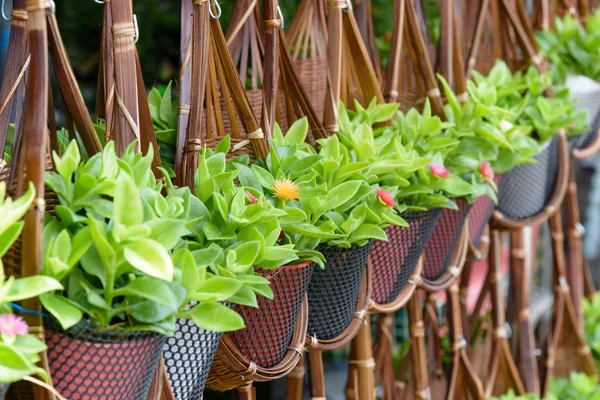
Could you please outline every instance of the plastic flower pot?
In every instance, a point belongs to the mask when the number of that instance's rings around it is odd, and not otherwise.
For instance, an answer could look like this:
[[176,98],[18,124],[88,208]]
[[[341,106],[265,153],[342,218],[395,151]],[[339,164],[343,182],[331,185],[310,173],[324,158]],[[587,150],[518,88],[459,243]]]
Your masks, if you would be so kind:
[[245,359],[253,362],[261,368],[270,368],[279,364],[284,358],[290,344],[296,323],[313,271],[312,262],[305,262],[294,265],[283,266],[273,270],[255,269],[262,275],[270,281],[270,286],[273,292],[273,300],[258,296],[258,308],[237,305],[234,309],[242,315],[246,324],[243,330],[225,333]]
[[309,316],[307,333],[319,339],[327,340],[336,338],[350,325],[355,313],[361,282],[373,241],[361,247],[354,246],[348,249],[320,245],[319,249],[325,257],[326,261],[324,270],[317,265],[313,266],[314,271],[308,291]]
[[[469,236],[469,241],[476,247],[478,247],[482,235],[487,225],[491,218],[496,207],[491,198],[487,196],[479,196],[474,202],[468,214]],[[498,174],[494,177],[494,181],[498,187],[502,181],[503,175]]]
[[426,246],[423,266],[422,277],[429,281],[435,281],[442,277],[446,272],[450,265],[455,250],[460,238],[464,223],[471,206],[463,199],[458,199],[454,201],[459,206],[459,210],[444,209],[438,219],[431,236]]
[[122,400],[145,400],[147,396],[160,356],[166,336],[151,332],[127,332],[117,329],[100,330],[86,323],[82,323],[66,331],[54,324],[46,327],[46,343],[48,347],[48,357],[52,382],[57,391],[70,400],[94,400],[99,399]]
[[395,300],[407,283],[413,273],[418,262],[432,233],[437,220],[441,213],[442,209],[434,209],[424,212],[407,212],[402,216],[409,224],[408,228],[393,226],[387,227],[388,242],[380,241],[375,241],[372,247],[370,258],[373,274],[373,280],[372,299],[379,304],[387,304]]
[[211,365],[223,333],[210,332],[198,327],[191,321],[187,319],[178,319],[175,336],[168,337],[163,347],[163,357],[170,385],[176,399],[201,400],[204,389]]
[[552,194],[558,168],[558,154],[557,137],[555,136],[544,145],[542,151],[534,157],[537,163],[519,165],[505,174],[499,187],[498,200],[498,210],[506,216],[516,219],[523,219],[531,217],[542,211],[549,201]]
[[581,75],[569,75],[564,85],[569,89],[573,98],[577,100],[575,107],[577,109],[585,109],[588,113],[588,119],[587,123],[591,127],[590,131],[580,135],[569,137],[569,144],[572,149],[579,149],[584,148],[589,145],[595,136],[597,130],[600,126],[600,83]]

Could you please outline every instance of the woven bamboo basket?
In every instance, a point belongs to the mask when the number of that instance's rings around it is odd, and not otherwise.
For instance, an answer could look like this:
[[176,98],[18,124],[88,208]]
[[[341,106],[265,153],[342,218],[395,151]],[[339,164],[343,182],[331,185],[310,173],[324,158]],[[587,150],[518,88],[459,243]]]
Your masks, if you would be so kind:
[[[246,83],[246,92],[253,112],[267,128],[275,120],[285,135],[291,123],[306,115],[310,129],[307,141],[314,144],[314,140],[327,136],[321,122],[321,116],[316,111],[291,55],[283,29],[283,21],[279,15],[267,15],[261,11],[257,1],[249,0],[236,0],[234,9],[226,34],[227,44],[242,81]],[[265,102],[271,104],[269,108],[262,107]],[[265,95],[270,96],[263,101]],[[265,117],[269,123],[265,125]]]
[[304,337],[306,333],[307,315],[306,291],[313,273],[312,263],[304,263],[296,265],[280,267],[273,273],[269,274],[264,271],[260,271],[270,281],[274,296],[273,300],[259,298],[257,309],[243,306],[234,307],[244,318],[247,327],[242,330],[225,334],[211,368],[207,383],[208,388],[223,391],[233,389],[243,385],[249,381],[268,381],[287,375],[299,360],[303,352]]
[[[49,89],[49,72],[48,68],[49,54],[54,67],[58,83],[65,99],[66,107],[65,112],[71,115],[90,154],[100,150],[91,122],[75,80],[59,34],[57,24],[48,2],[16,0],[13,5],[11,34],[9,42],[9,56],[0,91],[0,97],[6,106],[0,114],[0,132],[1,152],[5,151],[7,132],[12,108],[16,110],[15,142],[10,166],[3,165],[0,178],[7,183],[12,195],[19,196],[27,183],[32,182],[36,190],[33,206],[25,215],[25,224],[22,236],[5,257],[6,272],[14,276],[27,277],[39,274],[42,260],[42,249],[43,215],[47,204],[56,204],[56,197],[45,192],[43,174],[51,165],[48,149],[58,150],[56,135],[56,124],[49,110],[52,100]],[[44,340],[44,327],[39,299],[35,298],[20,302],[24,309],[40,312],[23,315],[32,333]],[[46,389],[27,382],[12,384],[6,398],[19,400],[48,396]],[[41,355],[41,365],[47,365],[48,358],[44,351]],[[27,82],[23,78],[27,72]]]

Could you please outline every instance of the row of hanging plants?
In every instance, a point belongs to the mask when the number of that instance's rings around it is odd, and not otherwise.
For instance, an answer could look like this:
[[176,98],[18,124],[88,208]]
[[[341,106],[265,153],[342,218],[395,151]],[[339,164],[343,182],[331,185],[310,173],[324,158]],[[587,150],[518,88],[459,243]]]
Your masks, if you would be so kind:
[[[447,123],[432,115],[428,102],[421,112],[414,109],[403,115],[395,104],[354,106],[355,111],[340,108],[340,133],[318,141],[318,150],[306,143],[308,125],[305,118],[293,124],[285,135],[276,127],[267,158],[250,164],[247,155],[226,160],[231,146],[227,137],[213,150],[203,148],[195,178],[196,191],[174,187],[167,170],[158,178],[151,171],[152,148],[147,155],[134,154],[133,145],[120,157],[116,157],[112,141],[105,145],[103,152],[83,161],[75,141],[67,146],[62,156],[53,155],[56,172],[46,173],[46,184],[58,197],[59,203],[45,219],[43,277],[4,282],[3,301],[8,312],[10,302],[38,294],[51,322],[47,337],[57,336],[49,350],[52,377],[71,383],[61,387],[67,397],[87,385],[86,392],[103,388],[99,381],[81,383],[75,379],[87,365],[67,361],[89,351],[84,344],[91,339],[103,343],[120,358],[91,358],[98,373],[114,362],[130,365],[122,384],[137,396],[147,390],[166,337],[175,333],[177,318],[187,318],[203,329],[220,333],[244,328],[243,318],[224,302],[257,308],[257,296],[274,297],[265,274],[270,270],[314,263],[328,272],[327,254],[334,248],[348,249],[367,248],[373,240],[387,241],[385,229],[391,225],[408,228],[404,216],[439,208],[458,210],[458,198],[470,204],[481,195],[502,201],[510,174],[502,182],[498,196],[494,175],[506,174],[521,164],[533,163],[548,148],[555,132],[579,133],[585,130],[585,113],[576,112],[566,90],[552,100],[542,96],[551,79],[532,68],[513,75],[501,61],[485,76],[478,74],[468,83],[469,101],[461,104],[443,78]],[[6,381],[13,382],[34,373],[35,354],[43,348],[40,342],[29,351],[21,345],[34,340],[18,317],[2,316],[14,320],[3,325],[3,345],[11,356]],[[3,247],[5,253],[23,228],[19,220],[33,198],[32,191],[13,204],[7,199]],[[309,333],[327,334],[330,327],[309,325]]]
[[[485,75],[476,73],[466,82],[468,96],[457,95],[442,76],[438,76],[447,103],[441,115],[434,116],[429,101],[402,114],[399,104],[378,104],[377,98],[364,108],[359,102],[339,106],[336,134],[313,141],[311,116],[296,121],[284,132],[275,124],[268,138],[256,129],[246,140],[233,134],[211,142],[214,147],[181,135],[178,116],[186,106],[172,99],[171,89],[150,91],[148,111],[156,132],[143,156],[136,140],[119,154],[124,139],[108,131],[101,119],[93,127],[103,150],[89,157],[80,134],[62,130],[56,133],[57,145],[51,159],[54,169],[45,173],[46,198],[58,199],[48,205],[44,219],[40,276],[17,279],[2,277],[0,331],[0,379],[12,383],[37,374],[69,399],[103,396],[126,399],[146,398],[162,358],[167,367],[168,382],[179,397],[201,393],[218,343],[234,342],[240,355],[252,361],[247,375],[279,365],[290,348],[302,354],[305,332],[315,340],[332,340],[342,334],[357,315],[356,305],[369,254],[397,233],[420,229],[426,217],[431,227],[412,256],[412,269],[425,251],[424,279],[434,282],[446,273],[471,206],[484,198],[510,218],[526,219],[539,213],[546,205],[555,185],[560,134],[573,136],[586,132],[587,113],[577,110],[569,92],[533,67],[514,73],[501,60]],[[3,202],[0,256],[20,254],[21,217],[42,194],[31,189],[22,198]],[[12,312],[43,316],[46,344],[28,334],[27,323]],[[385,304],[398,295],[397,274],[386,291],[374,293],[374,301]],[[178,167],[177,148],[186,140],[199,148]],[[209,89],[215,97],[230,84],[219,69]],[[38,296],[43,309],[29,310],[10,303]],[[50,377],[33,365],[47,348]],[[242,150],[249,143],[269,149],[255,158]],[[221,379],[214,365],[212,387],[228,387]],[[294,330],[304,307],[308,309],[304,329]],[[213,32],[221,27],[211,18],[211,40],[224,39]],[[204,358],[179,362],[188,351]],[[473,230],[481,233],[489,219],[489,213]],[[226,55],[213,50],[211,41],[211,58],[227,59]],[[156,152],[164,165],[154,169]],[[245,375],[234,371],[235,379],[244,381]],[[10,145],[4,159],[13,160]],[[199,127],[203,116],[193,115]],[[123,115],[122,125],[132,124]],[[190,187],[172,183],[187,181]],[[191,169],[193,176],[180,176]],[[554,98],[545,96],[553,88]]]

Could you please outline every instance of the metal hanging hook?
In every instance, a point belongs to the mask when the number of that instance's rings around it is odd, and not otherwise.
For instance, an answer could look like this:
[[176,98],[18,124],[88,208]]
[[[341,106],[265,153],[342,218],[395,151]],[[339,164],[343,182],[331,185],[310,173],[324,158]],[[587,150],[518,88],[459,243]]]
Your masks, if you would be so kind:
[[220,6],[218,2],[218,0],[212,0],[216,9],[217,15],[213,14],[212,7],[211,8],[209,4],[209,10],[210,16],[214,19],[219,19],[222,13],[221,7]]
[[95,0],[93,1],[99,4],[103,4],[106,2],[102,0]]
[[54,1],[55,0],[48,0],[50,5],[50,9],[49,10],[50,14],[54,14],[56,9],[56,5]]
[[134,43],[137,43],[139,39],[139,29],[136,14],[133,14],[134,29],[135,31]]
[[2,0],[1,2],[0,11],[1,9],[1,14],[2,18],[6,21],[11,21],[12,19],[12,15],[11,17],[7,17],[5,13],[5,0]]
[[279,29],[282,30],[284,29],[285,23],[281,8],[278,4],[277,9],[278,15],[281,22]]
[[353,9],[352,3],[351,0],[345,0],[346,4],[347,7],[343,10],[347,12],[349,11],[352,11]]

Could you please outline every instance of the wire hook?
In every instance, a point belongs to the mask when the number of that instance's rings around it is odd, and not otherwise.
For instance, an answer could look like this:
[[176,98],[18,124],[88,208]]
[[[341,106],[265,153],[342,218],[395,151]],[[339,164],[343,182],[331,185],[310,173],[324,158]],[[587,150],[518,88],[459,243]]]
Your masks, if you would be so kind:
[[93,1],[99,4],[103,4],[106,2],[103,0],[95,0]]
[[137,43],[139,39],[139,29],[136,14],[133,14],[133,19],[135,32],[134,43]]
[[346,2],[347,7],[346,8],[344,11],[346,12],[354,10],[353,9],[353,8],[351,0],[345,0]]
[[216,9],[217,15],[213,14],[212,7],[209,6],[209,10],[210,16],[214,19],[219,19],[221,15],[222,11],[220,6],[218,2],[218,0],[213,0],[214,5]]
[[54,14],[56,9],[56,5],[54,1],[55,0],[48,0],[50,5],[50,9],[49,10],[50,14]]
[[281,9],[281,8],[278,4],[277,9],[279,17],[279,18],[281,22],[279,29],[282,30],[284,29],[285,23],[283,15]]
[[12,19],[12,15],[11,17],[7,17],[5,13],[5,0],[2,0],[1,3],[1,12],[2,18],[6,21],[11,21]]

